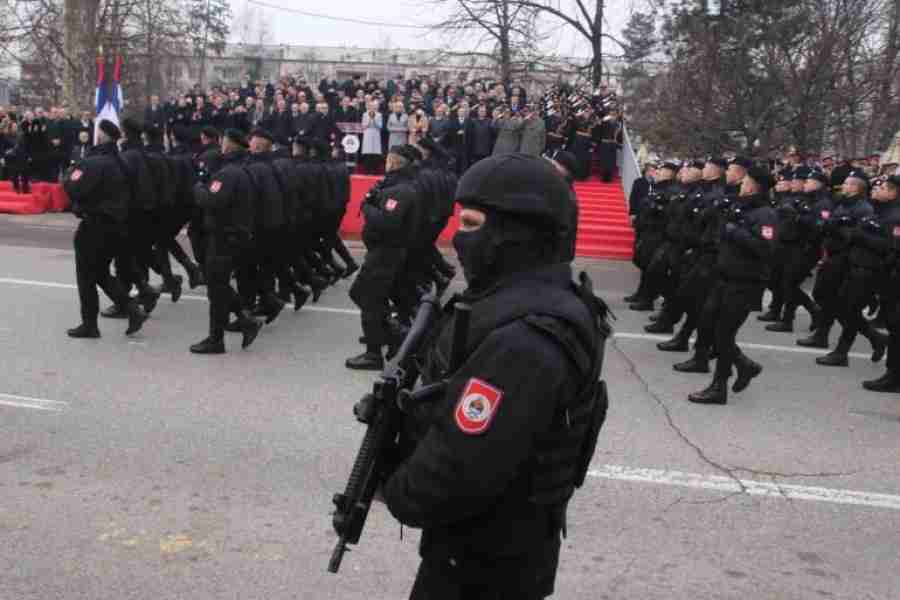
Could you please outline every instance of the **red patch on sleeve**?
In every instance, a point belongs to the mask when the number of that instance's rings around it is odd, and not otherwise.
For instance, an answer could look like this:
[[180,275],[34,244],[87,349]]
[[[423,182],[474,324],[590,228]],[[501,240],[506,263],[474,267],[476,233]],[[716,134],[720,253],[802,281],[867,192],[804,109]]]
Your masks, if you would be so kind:
[[900,237],[900,226],[894,226],[893,231],[893,237]]
[[827,210],[824,210],[820,212],[823,219],[827,219],[830,218],[831,214],[831,212]]
[[770,240],[774,239],[775,234],[774,227],[766,225],[767,226],[762,226],[761,231],[762,235],[766,240]]
[[386,202],[385,205],[385,209],[388,211],[394,211],[396,208],[398,204],[397,200],[393,198],[389,198]]
[[496,414],[503,397],[503,391],[477,378],[471,378],[464,389],[454,411],[455,422],[461,431],[470,435],[479,435],[488,430]]
[[71,173],[70,178],[71,181],[75,182],[79,181],[83,174],[83,173],[80,169],[76,169]]
[[222,186],[222,182],[218,180],[214,180],[210,185],[210,189],[209,187],[211,193],[215,193],[219,192]]

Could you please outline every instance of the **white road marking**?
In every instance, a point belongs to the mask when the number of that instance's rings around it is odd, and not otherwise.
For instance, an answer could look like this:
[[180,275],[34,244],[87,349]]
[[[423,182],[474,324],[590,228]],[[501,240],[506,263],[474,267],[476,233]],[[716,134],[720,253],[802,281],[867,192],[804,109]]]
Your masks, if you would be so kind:
[[[738,341],[743,348],[766,351],[772,351],[816,355],[821,355],[826,352],[820,349],[791,346],[757,344]],[[78,286],[71,284],[11,278],[0,278],[0,284],[16,285],[75,290]],[[361,311],[354,309],[349,309],[311,305],[307,304],[300,310],[304,311],[352,315],[359,316]],[[650,341],[667,341],[670,337],[648,334],[621,332],[614,332],[615,339],[626,339]],[[208,302],[207,297],[193,294],[184,294],[181,298],[187,300]],[[851,353],[847,356],[859,359],[869,359],[871,355],[859,353]]]
[[673,486],[707,490],[725,493],[745,493],[749,495],[769,497],[790,500],[802,500],[900,510],[900,495],[896,495],[840,489],[790,484],[772,483],[741,479],[739,484],[735,479],[724,476],[714,476],[676,471],[642,468],[635,468],[613,465],[605,465],[587,472],[589,476],[595,478]]
[[48,400],[21,396],[10,394],[0,393],[0,405],[37,410],[61,412],[68,409],[69,405],[67,402]]

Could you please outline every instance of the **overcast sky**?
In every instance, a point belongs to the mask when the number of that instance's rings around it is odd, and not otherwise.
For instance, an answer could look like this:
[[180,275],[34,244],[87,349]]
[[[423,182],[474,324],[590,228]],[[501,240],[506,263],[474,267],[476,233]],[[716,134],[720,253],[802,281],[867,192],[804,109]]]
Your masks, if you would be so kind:
[[[412,48],[431,48],[445,46],[449,40],[423,29],[358,24],[298,14],[289,11],[300,11],[336,17],[406,26],[427,25],[440,20],[441,12],[428,0],[342,0],[332,1],[310,0],[258,0],[263,4],[282,7],[286,9],[265,8],[248,0],[231,0],[234,14],[239,18],[248,8],[265,18],[271,30],[271,43],[280,44],[303,45]],[[563,55],[588,55],[588,49],[568,27],[560,27],[560,21],[548,16],[541,24],[545,31],[554,33],[549,49]],[[641,0],[606,0],[606,14],[609,30],[615,34],[620,31],[635,5],[641,6]],[[619,49],[610,42],[608,46],[610,53],[619,54]],[[464,44],[471,46],[473,42],[469,41]]]

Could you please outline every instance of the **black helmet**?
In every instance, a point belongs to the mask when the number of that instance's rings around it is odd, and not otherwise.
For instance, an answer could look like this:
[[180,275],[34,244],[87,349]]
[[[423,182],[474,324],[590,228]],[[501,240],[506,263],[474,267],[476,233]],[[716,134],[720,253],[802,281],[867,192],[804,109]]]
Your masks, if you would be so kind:
[[545,159],[524,154],[514,153],[488,157],[476,163],[463,175],[458,184],[456,198],[460,205],[486,209],[521,218],[543,226],[552,231],[559,232],[566,227],[566,208],[571,203],[570,188],[560,173]]

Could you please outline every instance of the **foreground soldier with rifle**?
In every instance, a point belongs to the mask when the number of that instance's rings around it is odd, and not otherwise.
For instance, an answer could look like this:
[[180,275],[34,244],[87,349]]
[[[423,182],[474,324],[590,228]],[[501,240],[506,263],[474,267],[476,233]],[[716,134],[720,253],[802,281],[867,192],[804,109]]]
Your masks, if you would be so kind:
[[[380,483],[386,506],[402,524],[423,529],[420,551],[422,561],[410,599],[541,599],[553,594],[561,541],[566,532],[566,507],[576,488],[583,484],[607,407],[606,387],[600,378],[605,340],[610,333],[606,305],[593,294],[591,281],[583,273],[574,285],[570,265],[562,262],[568,186],[547,160],[516,154],[494,156],[473,166],[460,181],[456,196],[463,208],[454,242],[469,288],[450,302],[433,328],[434,297],[427,297],[401,350],[384,372],[373,393],[357,406],[356,413],[369,427],[345,494],[336,497],[335,529],[341,538],[328,570],[336,572],[347,543],[357,543],[370,505]],[[423,385],[412,391],[421,368]]]

